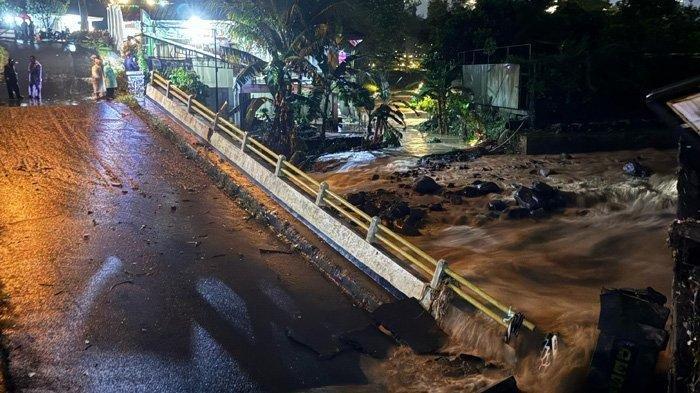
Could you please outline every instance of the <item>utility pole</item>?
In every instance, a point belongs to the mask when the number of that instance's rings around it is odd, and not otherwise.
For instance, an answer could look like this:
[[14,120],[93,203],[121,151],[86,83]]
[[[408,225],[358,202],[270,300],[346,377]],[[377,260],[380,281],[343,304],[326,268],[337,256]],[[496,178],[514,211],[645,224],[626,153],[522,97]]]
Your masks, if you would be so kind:
[[217,37],[217,32],[216,28],[213,29],[214,47],[215,72],[215,107],[217,112],[220,109],[219,104],[219,94],[218,71],[218,60]]

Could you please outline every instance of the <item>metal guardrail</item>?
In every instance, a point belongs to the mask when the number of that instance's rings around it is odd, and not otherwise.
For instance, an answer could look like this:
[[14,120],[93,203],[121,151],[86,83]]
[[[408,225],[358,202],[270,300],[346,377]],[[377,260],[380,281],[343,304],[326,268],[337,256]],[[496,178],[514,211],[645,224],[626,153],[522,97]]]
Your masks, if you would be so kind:
[[[205,120],[212,123],[214,132],[220,131],[240,144],[242,150],[251,153],[254,157],[272,165],[275,174],[285,177],[319,205],[325,205],[331,208],[336,214],[358,226],[368,242],[381,246],[395,257],[407,263],[420,274],[433,282],[436,275],[441,279],[446,276],[452,279],[447,285],[457,295],[495,321],[508,328],[514,313],[512,309],[499,302],[480,288],[446,266],[446,262],[437,260],[395,232],[383,225],[378,217],[372,217],[329,189],[327,183],[317,181],[300,169],[287,161],[285,156],[276,153],[263,144],[251,137],[247,133],[209,109],[190,95],[174,86],[161,74],[151,71],[151,85],[164,89],[168,98],[174,98],[187,106],[189,112],[199,115]],[[535,330],[535,325],[526,319],[521,324],[530,330]]]

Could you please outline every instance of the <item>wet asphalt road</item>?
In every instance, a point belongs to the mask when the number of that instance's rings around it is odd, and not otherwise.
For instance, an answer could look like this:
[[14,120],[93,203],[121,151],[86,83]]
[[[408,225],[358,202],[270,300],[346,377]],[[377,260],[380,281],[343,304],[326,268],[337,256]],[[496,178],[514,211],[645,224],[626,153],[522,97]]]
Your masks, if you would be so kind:
[[344,353],[330,360],[319,360],[314,353],[285,337],[286,327],[333,333],[365,325],[369,318],[299,256],[285,253],[288,247],[255,222],[161,135],[149,130],[129,109],[114,102],[73,106],[0,108],[0,281],[10,300],[10,311],[4,316],[12,380],[19,391],[146,391],[150,392],[193,391],[287,391],[331,385],[361,384],[366,382],[356,353]]

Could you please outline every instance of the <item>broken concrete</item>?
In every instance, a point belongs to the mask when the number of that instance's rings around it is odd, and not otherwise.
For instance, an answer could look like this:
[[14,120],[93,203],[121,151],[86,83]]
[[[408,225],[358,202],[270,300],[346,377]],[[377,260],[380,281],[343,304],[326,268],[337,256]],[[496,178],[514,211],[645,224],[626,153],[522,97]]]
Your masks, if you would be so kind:
[[387,329],[398,341],[407,345],[415,352],[419,354],[423,354],[434,353],[442,347],[447,341],[447,336],[438,326],[429,312],[425,310],[415,298],[406,298],[406,299],[391,303],[384,304],[375,310],[372,314],[372,318],[380,325]]
[[363,328],[343,333],[339,337],[340,342],[353,348],[358,351],[366,354],[378,359],[385,359],[389,353],[397,344],[393,339],[382,332],[375,325],[368,325]]

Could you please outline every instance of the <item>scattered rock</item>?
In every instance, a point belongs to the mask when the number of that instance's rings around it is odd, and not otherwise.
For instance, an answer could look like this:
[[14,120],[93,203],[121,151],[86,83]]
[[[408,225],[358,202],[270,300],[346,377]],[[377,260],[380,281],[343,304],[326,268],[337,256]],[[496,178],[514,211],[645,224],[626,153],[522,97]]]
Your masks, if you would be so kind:
[[448,195],[448,197],[449,203],[455,205],[461,205],[463,202],[462,198],[459,194],[453,193],[452,193]]
[[531,188],[523,186],[518,187],[514,196],[518,204],[522,207],[526,208],[531,211],[542,209],[546,211],[550,211],[565,207],[566,205],[566,199],[560,191],[543,182],[535,182]]
[[653,173],[651,169],[643,165],[636,160],[632,160],[624,164],[623,171],[628,175],[636,177],[649,177]]
[[573,158],[571,154],[565,153],[561,153],[560,158],[562,160],[572,159]]
[[543,177],[549,177],[552,173],[553,175],[553,171],[547,168],[540,168],[538,171],[539,175]]
[[487,218],[492,219],[497,219],[499,218],[501,213],[497,211],[489,211],[486,215]]
[[413,190],[420,194],[434,194],[441,190],[442,188],[435,180],[428,176],[423,176],[414,183]]
[[462,195],[468,198],[472,198],[479,197],[483,195],[476,187],[472,186],[466,186],[466,187],[462,189]]
[[547,212],[544,208],[540,208],[530,212],[531,216],[538,219],[544,218],[546,217],[548,213]]
[[445,211],[445,209],[441,203],[434,203],[429,206],[429,210],[432,211]]
[[488,205],[488,209],[492,211],[499,211],[497,212],[503,211],[508,208],[509,204],[505,201],[496,199],[497,200],[493,200],[489,201]]
[[501,381],[489,386],[484,389],[479,391],[478,393],[519,393],[520,391],[517,386],[517,382],[513,376],[511,376]]
[[425,210],[419,209],[410,209],[410,213],[406,219],[401,226],[400,231],[403,234],[409,236],[418,236],[422,234],[418,230],[422,225],[426,214]]
[[391,204],[388,208],[381,212],[380,217],[386,219],[394,221],[402,219],[412,213],[409,206],[406,202],[402,200],[398,200]]
[[511,219],[519,219],[526,218],[530,216],[530,211],[528,208],[522,207],[507,207],[509,208],[505,209],[503,213],[506,218]]
[[481,373],[487,365],[483,359],[476,356],[465,354],[461,354],[452,358],[445,356],[441,356],[435,359],[437,363],[447,368],[445,375],[446,377],[457,378],[480,373]]
[[483,194],[481,195],[487,195],[493,193],[501,193],[502,191],[501,187],[496,184],[497,183],[485,181],[487,182],[477,181],[476,181],[472,184]]

